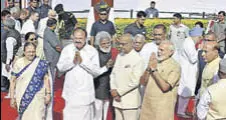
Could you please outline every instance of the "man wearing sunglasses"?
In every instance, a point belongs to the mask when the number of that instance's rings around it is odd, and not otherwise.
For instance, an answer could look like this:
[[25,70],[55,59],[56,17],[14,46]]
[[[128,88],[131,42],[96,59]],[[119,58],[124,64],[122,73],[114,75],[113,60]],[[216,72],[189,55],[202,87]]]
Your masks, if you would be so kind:
[[[111,37],[115,35],[116,31],[114,25],[111,21],[108,20],[109,10],[110,8],[107,7],[103,5],[101,5],[97,8],[99,15],[100,19],[94,23],[93,24],[91,30],[90,36],[91,36],[90,40],[90,44],[93,46],[95,42],[94,43],[94,39],[97,33],[101,31],[105,31],[109,33],[111,36]],[[99,4],[103,4],[105,3],[101,3]]]

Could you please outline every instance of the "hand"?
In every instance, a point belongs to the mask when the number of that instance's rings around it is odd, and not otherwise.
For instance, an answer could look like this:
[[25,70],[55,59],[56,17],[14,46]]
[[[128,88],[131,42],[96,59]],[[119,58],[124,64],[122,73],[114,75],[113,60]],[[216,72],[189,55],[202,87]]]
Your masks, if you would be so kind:
[[149,60],[149,65],[148,65],[151,70],[157,69],[157,65],[158,61],[156,57],[156,54],[154,53],[152,53]]
[[76,51],[74,58],[74,62],[73,60],[74,64],[80,64],[82,61],[82,57],[81,59],[80,52],[78,51]]
[[10,66],[11,65],[7,64],[5,66],[6,71],[9,72],[10,70]]
[[121,97],[120,96],[116,96],[115,98],[114,96],[115,101],[117,102],[121,102]]
[[140,84],[146,86],[147,82],[148,82],[149,74],[146,70],[144,73],[140,78]]
[[15,109],[17,109],[17,105],[16,100],[15,98],[11,98],[10,101],[10,106]]
[[45,97],[45,104],[48,105],[51,101],[51,94],[47,94]]
[[119,96],[117,91],[118,90],[115,89],[111,90],[111,95],[113,98],[117,96]]
[[106,65],[107,68],[109,68],[113,67],[114,63],[115,62],[111,59],[109,59]]
[[58,45],[54,48],[59,52],[63,51],[62,50],[61,46],[59,45]]

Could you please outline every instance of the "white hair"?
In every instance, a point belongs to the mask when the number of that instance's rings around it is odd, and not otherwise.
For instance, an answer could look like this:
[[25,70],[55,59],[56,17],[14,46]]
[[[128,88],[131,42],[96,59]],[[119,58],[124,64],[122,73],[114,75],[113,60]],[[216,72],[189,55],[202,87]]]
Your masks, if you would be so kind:
[[11,14],[20,12],[20,8],[18,7],[14,7],[10,9],[10,12]]
[[175,47],[173,43],[171,41],[167,40],[163,40],[160,44],[167,44],[168,45],[170,50],[175,51]]
[[141,34],[136,34],[133,40],[136,40],[137,38],[141,38],[142,42],[145,42],[145,36]]
[[100,45],[100,43],[103,39],[107,39],[107,40],[111,41],[111,36],[108,32],[102,31],[100,33],[99,31],[95,37],[95,43],[94,44],[98,46]]

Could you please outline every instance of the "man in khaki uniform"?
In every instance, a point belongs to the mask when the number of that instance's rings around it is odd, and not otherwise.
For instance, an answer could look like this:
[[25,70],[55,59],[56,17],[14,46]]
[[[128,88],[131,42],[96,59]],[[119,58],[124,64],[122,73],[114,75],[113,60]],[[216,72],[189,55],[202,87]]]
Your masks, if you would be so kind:
[[213,80],[214,74],[215,76],[219,68],[219,63],[221,59],[220,58],[218,52],[219,46],[217,42],[216,41],[212,41],[210,40],[215,40],[216,38],[214,34],[212,34],[210,35],[205,37],[206,40],[209,39],[209,41],[205,41],[204,43],[203,50],[202,58],[203,57],[205,62],[207,63],[205,67],[204,68],[202,75],[202,80],[201,87],[199,92],[199,96],[201,96],[203,92],[208,86],[212,85],[214,81]]
[[114,99],[113,101],[113,105],[115,108],[115,113],[116,117],[115,120],[137,120],[139,115],[138,114],[138,108],[140,107],[141,99],[140,93],[138,89],[139,84],[139,80],[141,76],[144,71],[144,62],[143,60],[135,50],[133,50],[132,44],[133,40],[132,39],[132,35],[128,34],[124,34],[120,39],[119,44],[120,50],[120,54],[117,56],[115,65],[110,76],[110,80],[111,94]]
[[149,61],[149,69],[146,70],[149,71],[150,75],[146,88],[143,102],[141,110],[140,120],[174,120],[174,111],[176,100],[178,84],[180,77],[181,70],[179,64],[170,56],[172,56],[174,52],[174,48],[173,44],[169,41],[162,41],[159,46],[158,51],[158,59],[155,54],[156,53],[152,53],[152,54]]
[[201,97],[201,98],[197,107],[197,115],[200,120],[204,120],[205,119],[209,120],[222,119],[226,119],[226,98],[225,94],[226,88],[226,58],[225,58],[220,61],[220,63],[218,73],[219,78],[220,76],[220,81],[219,81],[215,84],[212,85],[207,88]]

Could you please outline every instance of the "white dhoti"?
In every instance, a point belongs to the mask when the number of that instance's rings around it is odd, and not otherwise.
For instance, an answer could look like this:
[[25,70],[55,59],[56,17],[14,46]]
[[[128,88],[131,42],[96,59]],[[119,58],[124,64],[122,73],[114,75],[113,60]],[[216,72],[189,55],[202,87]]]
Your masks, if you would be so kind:
[[109,101],[108,100],[104,100],[96,99],[95,102],[95,107],[94,116],[94,120],[106,120],[107,119],[107,115],[109,106]]
[[93,113],[94,109],[94,105],[92,102],[91,104],[82,106],[83,105],[79,106],[76,106],[72,104],[69,103],[74,101],[67,102],[66,100],[65,102],[65,107],[63,111],[63,120],[94,120],[93,114],[94,112]]
[[117,108],[115,108],[115,120],[138,120],[139,114],[139,113],[138,109],[130,109],[126,110]]

